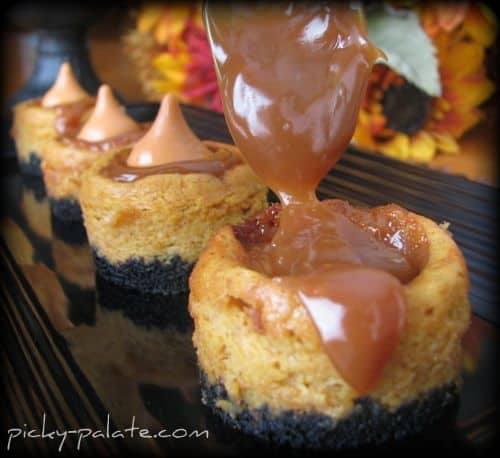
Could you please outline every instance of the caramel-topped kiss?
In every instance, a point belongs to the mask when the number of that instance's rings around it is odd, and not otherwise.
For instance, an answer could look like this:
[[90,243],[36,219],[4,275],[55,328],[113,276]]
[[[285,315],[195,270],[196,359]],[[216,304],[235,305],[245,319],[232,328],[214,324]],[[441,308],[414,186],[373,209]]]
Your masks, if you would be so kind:
[[133,148],[126,162],[128,167],[148,167],[182,161],[195,161],[203,159],[207,156],[208,151],[204,144],[199,140],[186,123],[175,95],[167,94],[162,101],[157,115],[150,129]]
[[86,99],[90,99],[91,97],[80,85],[75,76],[69,63],[65,62],[61,66],[56,80],[50,89],[46,92],[41,101],[41,105],[47,108],[77,102]]
[[127,115],[124,108],[116,99],[113,95],[111,88],[107,85],[102,85],[99,89],[94,110],[88,120],[83,126],[77,136],[78,139],[93,142],[98,142],[141,129],[140,125]]

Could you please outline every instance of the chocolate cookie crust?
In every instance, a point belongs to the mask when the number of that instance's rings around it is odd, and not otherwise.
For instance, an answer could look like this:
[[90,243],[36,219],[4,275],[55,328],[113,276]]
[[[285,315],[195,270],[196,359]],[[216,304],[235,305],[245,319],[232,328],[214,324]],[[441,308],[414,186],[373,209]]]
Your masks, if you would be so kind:
[[158,294],[180,294],[188,290],[188,279],[194,264],[184,261],[180,256],[175,256],[166,262],[155,260],[151,262],[146,262],[140,258],[133,258],[126,261],[114,264],[109,261],[94,250],[93,252],[97,272],[105,279],[121,287],[136,289],[147,293]]
[[261,440],[296,449],[331,450],[343,450],[374,445],[380,445],[388,442],[405,440],[421,433],[429,427],[454,414],[458,405],[458,387],[453,383],[434,389],[415,400],[407,403],[391,412],[378,402],[368,397],[363,397],[356,400],[352,412],[346,417],[337,421],[326,415],[312,412],[306,413],[287,410],[275,415],[266,405],[255,410],[244,406],[233,416],[218,406],[219,401],[231,402],[223,383],[210,384],[203,371],[200,371],[200,380],[203,403],[226,424]]

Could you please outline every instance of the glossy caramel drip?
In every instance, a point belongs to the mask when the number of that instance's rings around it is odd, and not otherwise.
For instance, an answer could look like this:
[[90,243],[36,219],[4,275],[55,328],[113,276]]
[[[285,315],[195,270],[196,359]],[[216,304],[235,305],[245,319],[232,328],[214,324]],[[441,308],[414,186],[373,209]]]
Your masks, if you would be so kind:
[[336,263],[304,275],[284,277],[276,279],[295,291],[307,309],[318,330],[327,354],[345,380],[361,394],[366,394],[379,378],[387,360],[391,357],[405,325],[405,301],[403,287],[395,277],[381,270],[358,265]]
[[157,115],[150,129],[138,143],[133,148],[127,160],[127,166],[136,168],[157,166],[163,164],[182,161],[190,161],[203,160],[207,153],[206,147],[195,135],[186,123],[177,100],[173,94],[167,94],[162,101]]
[[259,246],[255,245],[248,250],[252,264],[256,268],[270,276],[295,275],[302,275],[313,271],[319,267],[340,262],[367,266],[383,270],[391,273],[403,282],[408,282],[417,275],[419,269],[397,249],[372,236],[353,222],[341,212],[324,201],[306,205],[290,204],[282,211],[279,227],[270,243]]
[[181,161],[171,162],[149,167],[130,167],[127,163],[127,158],[130,152],[126,150],[115,156],[109,164],[100,171],[102,175],[115,181],[122,182],[133,182],[142,178],[152,175],[172,173],[181,174],[199,173],[212,175],[218,177],[222,177],[226,171],[231,169],[241,163],[241,159],[237,156],[231,153],[215,152],[212,158],[208,157],[199,160]]
[[61,66],[56,80],[51,88],[44,95],[41,100],[41,105],[44,107],[54,107],[65,104],[72,103],[91,98],[91,96],[81,87],[76,78],[69,63],[65,62]]
[[[323,214],[326,220],[326,231],[330,233],[333,252],[329,256],[327,251],[318,251],[319,260],[313,264],[322,265],[321,256],[325,259],[324,265],[333,262],[346,262],[351,258],[354,264],[359,264],[359,260],[365,258],[362,264],[377,267],[373,263],[386,262],[380,268],[390,271],[404,283],[410,281],[421,271],[428,259],[429,253],[428,241],[424,232],[412,214],[398,205],[393,204],[372,208],[356,208],[339,199],[321,201],[316,211],[316,217]],[[278,256],[272,251],[287,244],[275,242],[288,235],[283,229],[292,225],[299,229],[291,230],[292,234],[307,226],[312,226],[306,231],[312,231],[313,240],[311,244],[316,248],[313,237],[319,233],[321,220],[314,224],[304,221],[303,207],[297,205],[291,210],[295,210],[294,221],[281,223],[282,205],[274,204],[254,218],[234,227],[234,232],[239,241],[245,246],[251,264],[269,276],[304,272],[312,269],[311,258],[303,258],[304,254],[310,252],[299,244],[310,240],[305,237],[301,240],[292,239],[289,243],[300,245]],[[385,257],[368,256],[363,246],[357,243],[368,243],[368,251],[383,250]],[[336,244],[341,244],[343,251],[337,252],[333,249]],[[329,241],[322,239],[317,242],[328,246]],[[339,232],[343,234],[340,240],[336,240],[335,235]]]
[[[372,66],[382,54],[367,38],[360,12],[346,3],[318,4],[279,3],[275,5],[232,6],[213,4],[205,8],[205,20],[216,67],[227,123],[234,140],[251,167],[279,196],[282,205],[277,228],[266,219],[253,225],[256,230],[272,232],[272,237],[246,245],[250,266],[284,283],[294,291],[308,310],[332,362],[348,383],[362,393],[373,387],[397,344],[405,322],[403,283],[409,281],[417,275],[426,259],[426,240],[424,235],[411,250],[397,245],[398,233],[390,226],[385,233],[383,225],[370,225],[362,214],[341,203],[317,202],[315,187],[337,161],[351,139]],[[236,230],[236,235],[248,237],[248,228]],[[418,261],[413,260],[411,253],[418,253]]]
[[76,138],[89,142],[101,142],[105,140],[122,136],[141,129],[140,125],[125,113],[124,107],[119,104],[108,85],[102,85],[99,89],[94,110],[79,132]]

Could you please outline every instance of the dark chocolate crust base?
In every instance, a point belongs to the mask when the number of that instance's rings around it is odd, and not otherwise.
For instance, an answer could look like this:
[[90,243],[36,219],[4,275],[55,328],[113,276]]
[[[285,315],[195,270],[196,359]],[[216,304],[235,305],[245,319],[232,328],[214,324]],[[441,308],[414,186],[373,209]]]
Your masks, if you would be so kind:
[[53,235],[66,243],[72,245],[79,245],[87,243],[87,236],[79,203],[76,201],[68,199],[59,199],[49,198],[51,217],[51,223]]
[[58,218],[51,212],[51,221],[52,231],[54,238],[57,238],[70,245],[83,245],[88,243],[87,236],[83,221],[62,220]]
[[22,174],[40,176],[42,176],[41,163],[41,159],[39,155],[35,152],[31,152],[28,159],[30,160],[26,161],[19,159],[19,164],[20,170]]
[[42,176],[30,174],[22,174],[21,177],[23,188],[34,191],[35,198],[37,202],[42,202],[47,196],[45,184]]
[[149,294],[161,294],[172,295],[181,294],[188,291],[188,279],[194,264],[185,261],[177,255],[170,259],[168,263],[164,263],[157,260],[150,262],[145,262],[139,258],[130,259],[125,262],[114,264],[108,261],[105,257],[99,256],[95,250],[93,250],[96,270],[104,279],[124,288],[134,289]]
[[122,312],[125,317],[131,320],[134,324],[148,328],[153,327],[164,329],[169,328],[173,328],[181,333],[192,332],[193,328],[193,323],[188,311],[188,292],[167,295],[161,294],[148,294],[134,289],[122,287],[110,282],[99,275],[96,275],[96,289],[98,302],[101,307],[110,310],[117,310]]
[[82,211],[79,203],[77,200],[64,198],[62,199],[58,199],[51,197],[49,199],[50,203],[51,213],[58,219],[65,221],[69,221],[82,222],[83,220]]
[[[434,435],[444,427],[449,429],[458,406],[458,387],[452,383],[430,391],[419,399],[400,406],[396,411],[390,412],[379,403],[367,396],[357,400],[353,411],[348,417],[336,422],[326,415],[315,413],[304,413],[288,410],[276,415],[266,406],[256,409],[243,408],[234,418],[215,404],[220,400],[229,400],[228,395],[223,383],[209,384],[202,370],[200,378],[202,401],[223,423],[255,438],[263,443],[282,448],[315,450],[315,451],[338,450],[349,450],[398,443],[403,444],[431,430]],[[422,445],[421,441],[416,442]]]

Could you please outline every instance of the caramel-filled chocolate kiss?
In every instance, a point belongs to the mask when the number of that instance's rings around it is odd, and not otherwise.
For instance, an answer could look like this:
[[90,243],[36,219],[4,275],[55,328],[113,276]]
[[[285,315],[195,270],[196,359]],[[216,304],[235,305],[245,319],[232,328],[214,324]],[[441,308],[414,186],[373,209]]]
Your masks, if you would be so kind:
[[102,85],[99,89],[95,107],[91,115],[78,134],[76,139],[84,140],[88,142],[98,142],[132,132],[141,129],[140,125],[127,115],[123,106],[120,105],[113,95],[112,91],[108,85]]
[[144,136],[133,148],[126,162],[129,167],[150,167],[174,162],[203,160],[207,154],[207,149],[191,130],[185,121],[178,102],[175,96],[168,93],[162,100],[159,111],[154,122],[149,130]]
[[166,174],[181,174],[202,173],[222,177],[225,172],[241,162],[239,157],[229,154],[218,154],[198,139],[187,124],[181,111],[178,101],[174,95],[168,94],[163,98],[157,115],[149,130],[135,145],[130,152],[126,151],[118,155],[100,172],[105,176],[119,182],[132,182],[151,175]]
[[87,99],[91,99],[91,97],[80,85],[75,76],[69,63],[65,62],[61,66],[56,80],[51,88],[46,92],[41,101],[41,105],[44,107],[55,107],[61,105],[72,103]]
[[364,230],[326,201],[318,201],[315,194],[316,186],[338,160],[351,139],[373,64],[382,54],[371,42],[366,34],[361,11],[348,3],[286,3],[246,5],[224,5],[206,2],[204,12],[207,31],[213,55],[227,123],[234,140],[250,166],[278,195],[282,204],[279,225],[271,241],[246,246],[250,266],[290,288],[303,303],[317,329],[327,355],[344,380],[360,393],[366,393],[375,385],[398,342],[406,322],[403,282],[408,282],[417,274],[410,259],[405,258],[405,250],[386,243],[368,230]]

